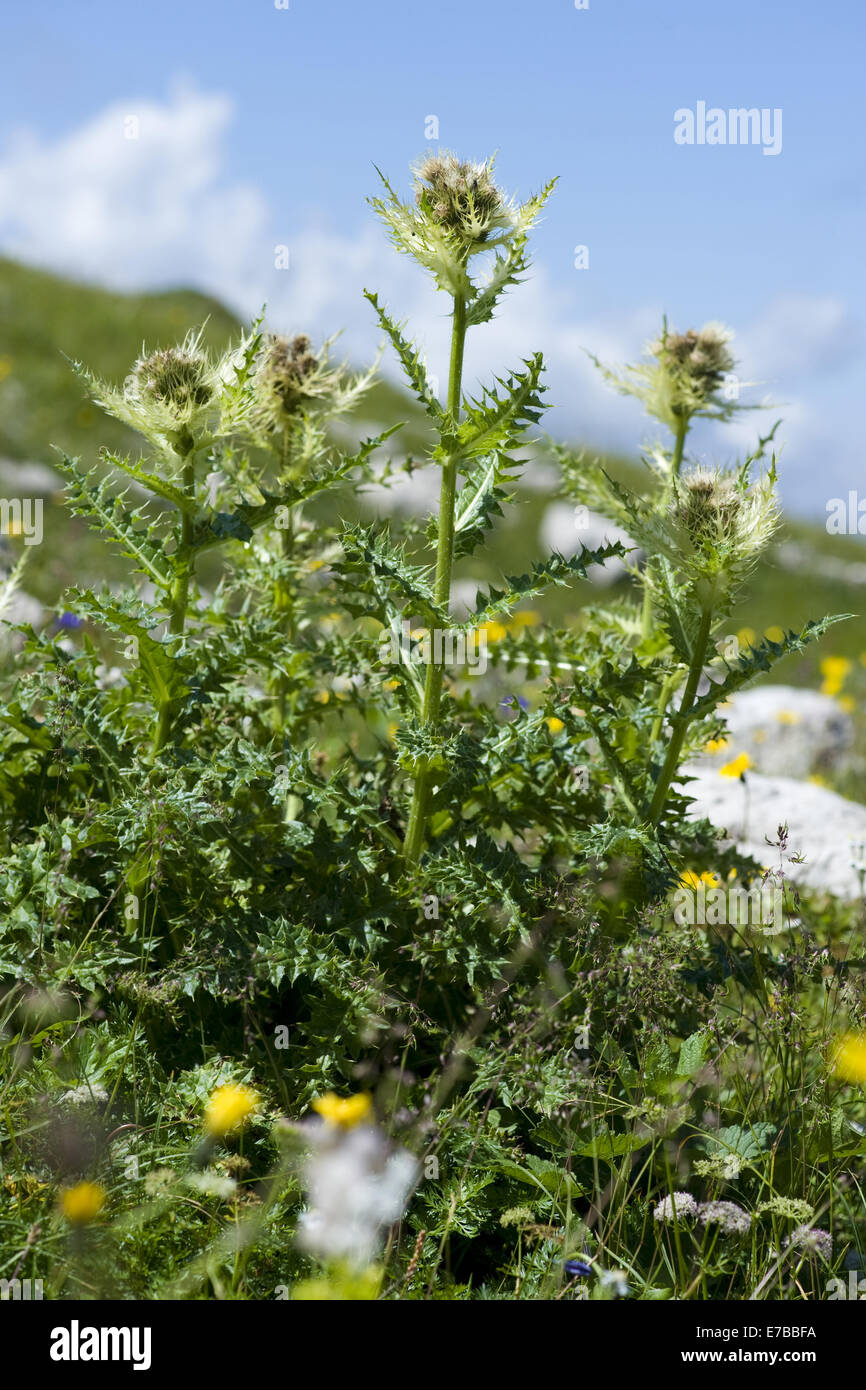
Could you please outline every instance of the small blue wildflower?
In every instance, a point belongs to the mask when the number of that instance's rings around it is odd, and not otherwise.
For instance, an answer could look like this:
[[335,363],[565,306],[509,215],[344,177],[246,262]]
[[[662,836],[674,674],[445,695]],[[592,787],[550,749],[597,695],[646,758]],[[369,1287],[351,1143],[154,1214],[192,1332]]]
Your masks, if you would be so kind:
[[530,707],[530,701],[523,696],[511,694],[502,698],[500,702],[500,708],[507,710],[514,706],[527,711]]
[[565,1273],[571,1278],[577,1277],[584,1278],[589,1277],[592,1273],[592,1266],[588,1263],[582,1260],[576,1259],[566,1260],[564,1265]]
[[65,611],[55,619],[55,626],[64,630],[75,630],[83,626],[84,619],[69,611]]

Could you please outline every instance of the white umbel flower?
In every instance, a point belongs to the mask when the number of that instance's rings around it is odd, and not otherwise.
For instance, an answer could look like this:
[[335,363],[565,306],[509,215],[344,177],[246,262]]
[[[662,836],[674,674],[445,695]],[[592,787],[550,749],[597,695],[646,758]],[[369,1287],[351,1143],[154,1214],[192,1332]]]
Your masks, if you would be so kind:
[[299,1221],[298,1242],[304,1250],[322,1260],[344,1260],[359,1268],[370,1264],[378,1252],[383,1230],[401,1217],[419,1169],[416,1158],[404,1148],[393,1148],[377,1125],[364,1123],[348,1128],[325,1122],[304,1126],[312,1147],[302,1173],[308,1204]]

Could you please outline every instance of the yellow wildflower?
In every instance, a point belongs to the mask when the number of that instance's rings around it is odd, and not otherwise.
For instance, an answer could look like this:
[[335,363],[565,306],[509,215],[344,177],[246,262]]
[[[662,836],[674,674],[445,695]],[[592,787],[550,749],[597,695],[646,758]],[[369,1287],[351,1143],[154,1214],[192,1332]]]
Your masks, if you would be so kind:
[[737,634],[737,639],[741,647],[749,647],[753,646],[755,639],[755,630],[750,627],[742,627]]
[[533,610],[525,610],[514,614],[511,619],[510,628],[519,630],[520,628],[536,626],[540,621],[540,614]]
[[844,1081],[861,1084],[866,1082],[866,1034],[847,1034],[842,1039],[834,1058],[833,1069],[837,1077]]
[[767,628],[764,632],[764,637],[767,639],[777,643],[783,641],[785,635],[783,629],[776,624]]
[[739,778],[749,769],[753,766],[751,758],[745,753],[741,753],[735,758],[722,766],[719,770],[720,775],[733,778]]
[[99,1214],[106,1202],[106,1190],[99,1184],[81,1182],[74,1187],[63,1189],[60,1196],[61,1212],[72,1225],[83,1225],[92,1222]]
[[721,738],[708,740],[705,746],[705,753],[714,754],[723,750],[728,746],[729,740],[722,736]]
[[545,722],[552,734],[556,734],[562,731],[564,727],[563,721],[554,716],[552,716],[547,718]]
[[259,1106],[259,1099],[256,1093],[246,1085],[226,1084],[216,1089],[209,1098],[205,1112],[205,1127],[212,1136],[222,1137],[241,1128]]
[[488,621],[479,628],[480,632],[485,634],[487,640],[493,643],[501,641],[507,634],[507,628],[502,624],[495,621]]
[[843,657],[829,656],[821,660],[820,665],[821,674],[824,678],[820,687],[821,693],[831,696],[839,694],[846,678],[850,672],[852,663],[849,659]]
[[346,1128],[350,1128],[367,1119],[372,1109],[372,1099],[368,1092],[361,1093],[345,1098],[339,1097],[333,1092],[329,1092],[312,1102],[312,1107],[327,1122]]
[[699,875],[695,871],[689,870],[684,873],[680,878],[679,882],[684,887],[695,889],[702,884],[713,888],[718,886],[719,882],[719,878],[717,874],[709,871],[702,871]]

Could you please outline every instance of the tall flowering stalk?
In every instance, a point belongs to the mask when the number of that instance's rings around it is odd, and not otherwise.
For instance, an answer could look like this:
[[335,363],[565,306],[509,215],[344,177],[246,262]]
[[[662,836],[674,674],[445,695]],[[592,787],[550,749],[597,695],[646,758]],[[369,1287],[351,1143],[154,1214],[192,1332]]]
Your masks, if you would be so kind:
[[[142,353],[120,390],[97,378],[84,367],[78,367],[97,405],[141,434],[155,451],[152,471],[112,455],[106,461],[135,480],[149,495],[172,504],[176,516],[171,545],[155,543],[156,538],[136,531],[137,543],[130,544],[129,528],[121,525],[115,507],[110,518],[119,538],[163,594],[169,636],[178,637],[184,633],[197,551],[195,529],[199,506],[200,466],[221,442],[249,431],[253,405],[249,376],[260,338],[256,327],[235,346],[216,360],[204,349],[201,330],[191,333],[177,346]],[[158,688],[152,756],[156,757],[170,740],[178,706],[177,689],[166,679]],[[91,501],[78,476],[72,475],[81,499]]]
[[[554,183],[520,207],[506,197],[492,179],[493,161],[471,164],[448,152],[426,156],[414,170],[414,204],[404,204],[383,175],[386,196],[370,200],[387,227],[397,249],[411,256],[433,277],[436,287],[452,297],[452,325],[448,389],[444,410],[435,397],[419,355],[372,295],[368,293],[415,392],[437,429],[440,440],[432,456],[441,468],[440,507],[435,529],[435,576],[432,595],[434,615],[447,620],[457,532],[458,476],[462,465],[488,456],[493,462],[488,489],[492,488],[507,451],[525,425],[536,418],[541,358],[526,363],[527,372],[511,378],[502,397],[487,392],[481,401],[465,402],[462,390],[465,343],[469,328],[488,321],[505,289],[516,283],[528,264],[527,237]],[[405,858],[410,863],[418,861],[424,847],[435,771],[427,757],[416,772],[405,841]],[[420,717],[423,730],[434,731],[440,718],[444,665],[434,660],[427,666]],[[473,279],[473,259],[483,253],[493,254],[485,280]]]

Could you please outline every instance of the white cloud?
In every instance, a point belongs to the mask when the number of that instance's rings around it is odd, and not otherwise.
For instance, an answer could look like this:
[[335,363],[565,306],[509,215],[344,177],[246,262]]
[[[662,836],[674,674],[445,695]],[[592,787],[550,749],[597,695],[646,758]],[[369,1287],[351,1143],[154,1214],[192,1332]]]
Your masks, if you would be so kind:
[[[393,252],[379,228],[362,214],[352,235],[317,226],[278,227],[268,202],[254,185],[226,178],[224,140],[235,109],[229,97],[178,86],[166,102],[133,99],[107,107],[82,126],[51,141],[22,131],[0,159],[0,244],[11,256],[123,289],[188,284],[219,296],[244,316],[252,314],[266,301],[273,326],[328,336],[343,327],[343,349],[356,362],[368,361],[379,341],[373,312],[362,296],[363,287],[376,288],[397,318],[411,320],[412,332],[426,348],[431,372],[446,374],[448,327],[442,296],[433,293],[418,270]],[[636,405],[603,385],[585,349],[612,363],[636,359],[660,323],[661,306],[644,304],[627,316],[581,316],[579,275],[566,285],[537,266],[492,324],[472,335],[467,354],[467,383],[515,367],[533,350],[541,348],[547,360],[551,433],[583,439],[593,447],[635,451],[638,442],[659,432]],[[853,420],[823,419],[817,379],[860,342],[846,305],[831,297],[789,293],[770,302],[737,341],[746,374],[782,401],[793,447],[786,456],[786,498],[817,503],[811,478],[818,448],[840,478],[853,468]],[[749,448],[768,416],[748,415],[726,432],[701,429],[695,445],[728,457],[736,447]],[[275,268],[275,247],[285,242],[290,250],[289,271]],[[802,388],[795,399],[786,387],[793,376]],[[137,138],[128,138],[130,117],[137,119]]]
[[259,191],[248,185],[221,186],[222,143],[234,109],[228,97],[178,88],[167,104],[135,99],[109,106],[84,125],[52,142],[24,132],[15,137],[0,164],[0,235],[7,254],[122,289],[170,283],[195,283],[235,297],[243,289],[234,271],[233,250],[253,247],[267,223],[267,206]]

